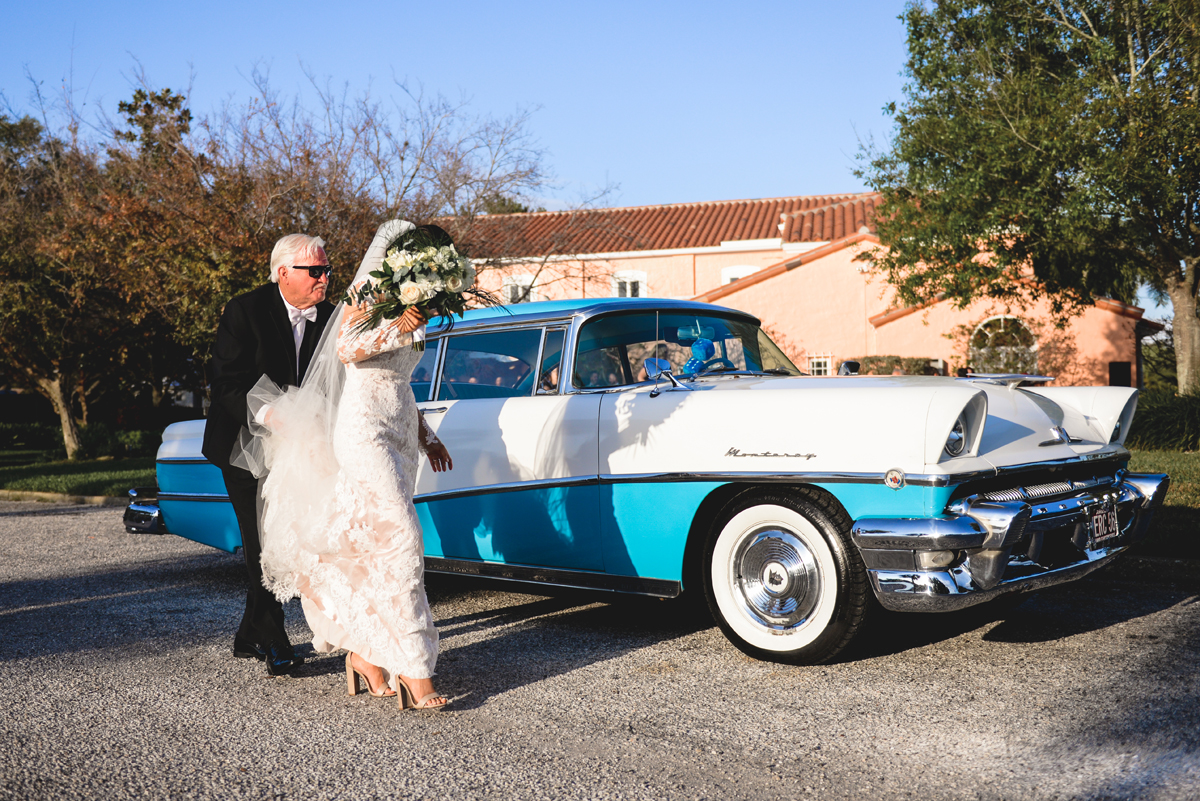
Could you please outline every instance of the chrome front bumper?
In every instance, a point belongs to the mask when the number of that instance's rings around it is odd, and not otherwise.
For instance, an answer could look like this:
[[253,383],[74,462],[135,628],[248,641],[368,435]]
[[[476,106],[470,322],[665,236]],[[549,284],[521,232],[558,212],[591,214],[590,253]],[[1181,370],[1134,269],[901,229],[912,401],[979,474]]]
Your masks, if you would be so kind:
[[[852,538],[859,548],[878,599],[885,608],[897,611],[924,612],[950,611],[985,602],[1003,594],[1028,591],[1080,578],[1105,564],[1147,534],[1153,516],[1169,489],[1168,475],[1119,473],[1112,481],[1054,485],[1054,495],[1039,499],[1024,489],[971,497],[954,502],[939,518],[860,518],[853,527]],[[1115,511],[1117,531],[1096,531],[1096,520],[1103,520],[1106,508]],[[1014,500],[995,500],[996,495],[1011,496]]]
[[136,488],[128,490],[129,500],[125,510],[123,521],[127,532],[159,534],[166,533],[157,499],[157,488]]

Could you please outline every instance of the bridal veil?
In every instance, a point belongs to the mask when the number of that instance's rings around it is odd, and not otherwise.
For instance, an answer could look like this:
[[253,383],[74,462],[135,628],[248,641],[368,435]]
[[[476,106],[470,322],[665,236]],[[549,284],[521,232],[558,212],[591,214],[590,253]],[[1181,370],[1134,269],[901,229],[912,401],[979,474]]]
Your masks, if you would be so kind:
[[[264,585],[282,602],[298,595],[297,578],[313,570],[322,555],[336,553],[337,545],[332,521],[337,509],[335,490],[339,468],[332,443],[345,376],[345,366],[338,357],[338,338],[345,304],[338,303],[323,333],[301,386],[281,388],[264,375],[247,396],[249,423],[234,448],[230,462],[262,479],[259,514]],[[350,285],[359,284],[382,265],[387,245],[415,226],[407,221],[393,220],[380,225]]]

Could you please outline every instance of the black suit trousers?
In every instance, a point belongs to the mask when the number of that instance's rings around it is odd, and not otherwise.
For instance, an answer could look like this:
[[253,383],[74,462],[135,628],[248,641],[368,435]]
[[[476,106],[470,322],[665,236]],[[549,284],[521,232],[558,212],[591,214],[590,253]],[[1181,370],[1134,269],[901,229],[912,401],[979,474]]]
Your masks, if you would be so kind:
[[285,629],[282,605],[262,584],[261,547],[258,520],[259,481],[248,471],[233,466],[222,470],[228,494],[236,515],[242,535],[243,551],[249,583],[245,611],[238,630],[238,637],[265,647],[273,644],[284,645],[289,643]]

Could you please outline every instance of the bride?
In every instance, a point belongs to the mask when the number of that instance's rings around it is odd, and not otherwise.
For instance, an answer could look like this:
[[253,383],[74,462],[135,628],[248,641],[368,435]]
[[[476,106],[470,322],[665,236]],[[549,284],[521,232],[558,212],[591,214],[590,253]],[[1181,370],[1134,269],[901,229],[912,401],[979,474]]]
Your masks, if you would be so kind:
[[[251,424],[234,456],[263,480],[261,520],[264,583],[283,601],[299,594],[317,652],[345,649],[348,692],[356,695],[362,677],[371,696],[399,696],[400,709],[440,710],[449,702],[432,687],[438,640],[423,585],[423,533],[412,501],[421,450],[436,471],[452,469],[451,457],[418,411],[408,380],[421,355],[426,317],[413,306],[396,319],[365,329],[370,300],[357,305],[340,305],[333,318],[342,324],[328,326],[302,386],[282,391],[264,377],[250,396]],[[452,244],[442,229],[393,220],[380,227],[351,285],[359,288],[382,263],[390,247],[412,252]]]

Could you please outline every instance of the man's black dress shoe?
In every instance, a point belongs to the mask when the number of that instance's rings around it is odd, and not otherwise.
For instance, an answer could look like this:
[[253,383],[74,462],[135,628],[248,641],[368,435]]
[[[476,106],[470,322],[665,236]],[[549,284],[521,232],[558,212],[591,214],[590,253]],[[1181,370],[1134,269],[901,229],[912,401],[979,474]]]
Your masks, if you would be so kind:
[[276,676],[288,673],[293,669],[303,664],[303,657],[297,656],[290,645],[270,645],[266,647],[265,659],[268,676]]
[[288,673],[294,668],[303,664],[303,657],[297,656],[290,644],[279,644],[263,647],[258,644],[240,637],[235,637],[233,655],[238,658],[253,658],[266,663],[268,676],[276,676]]
[[254,642],[235,636],[233,647],[233,655],[237,658],[253,658],[263,662],[267,656],[266,650]]

